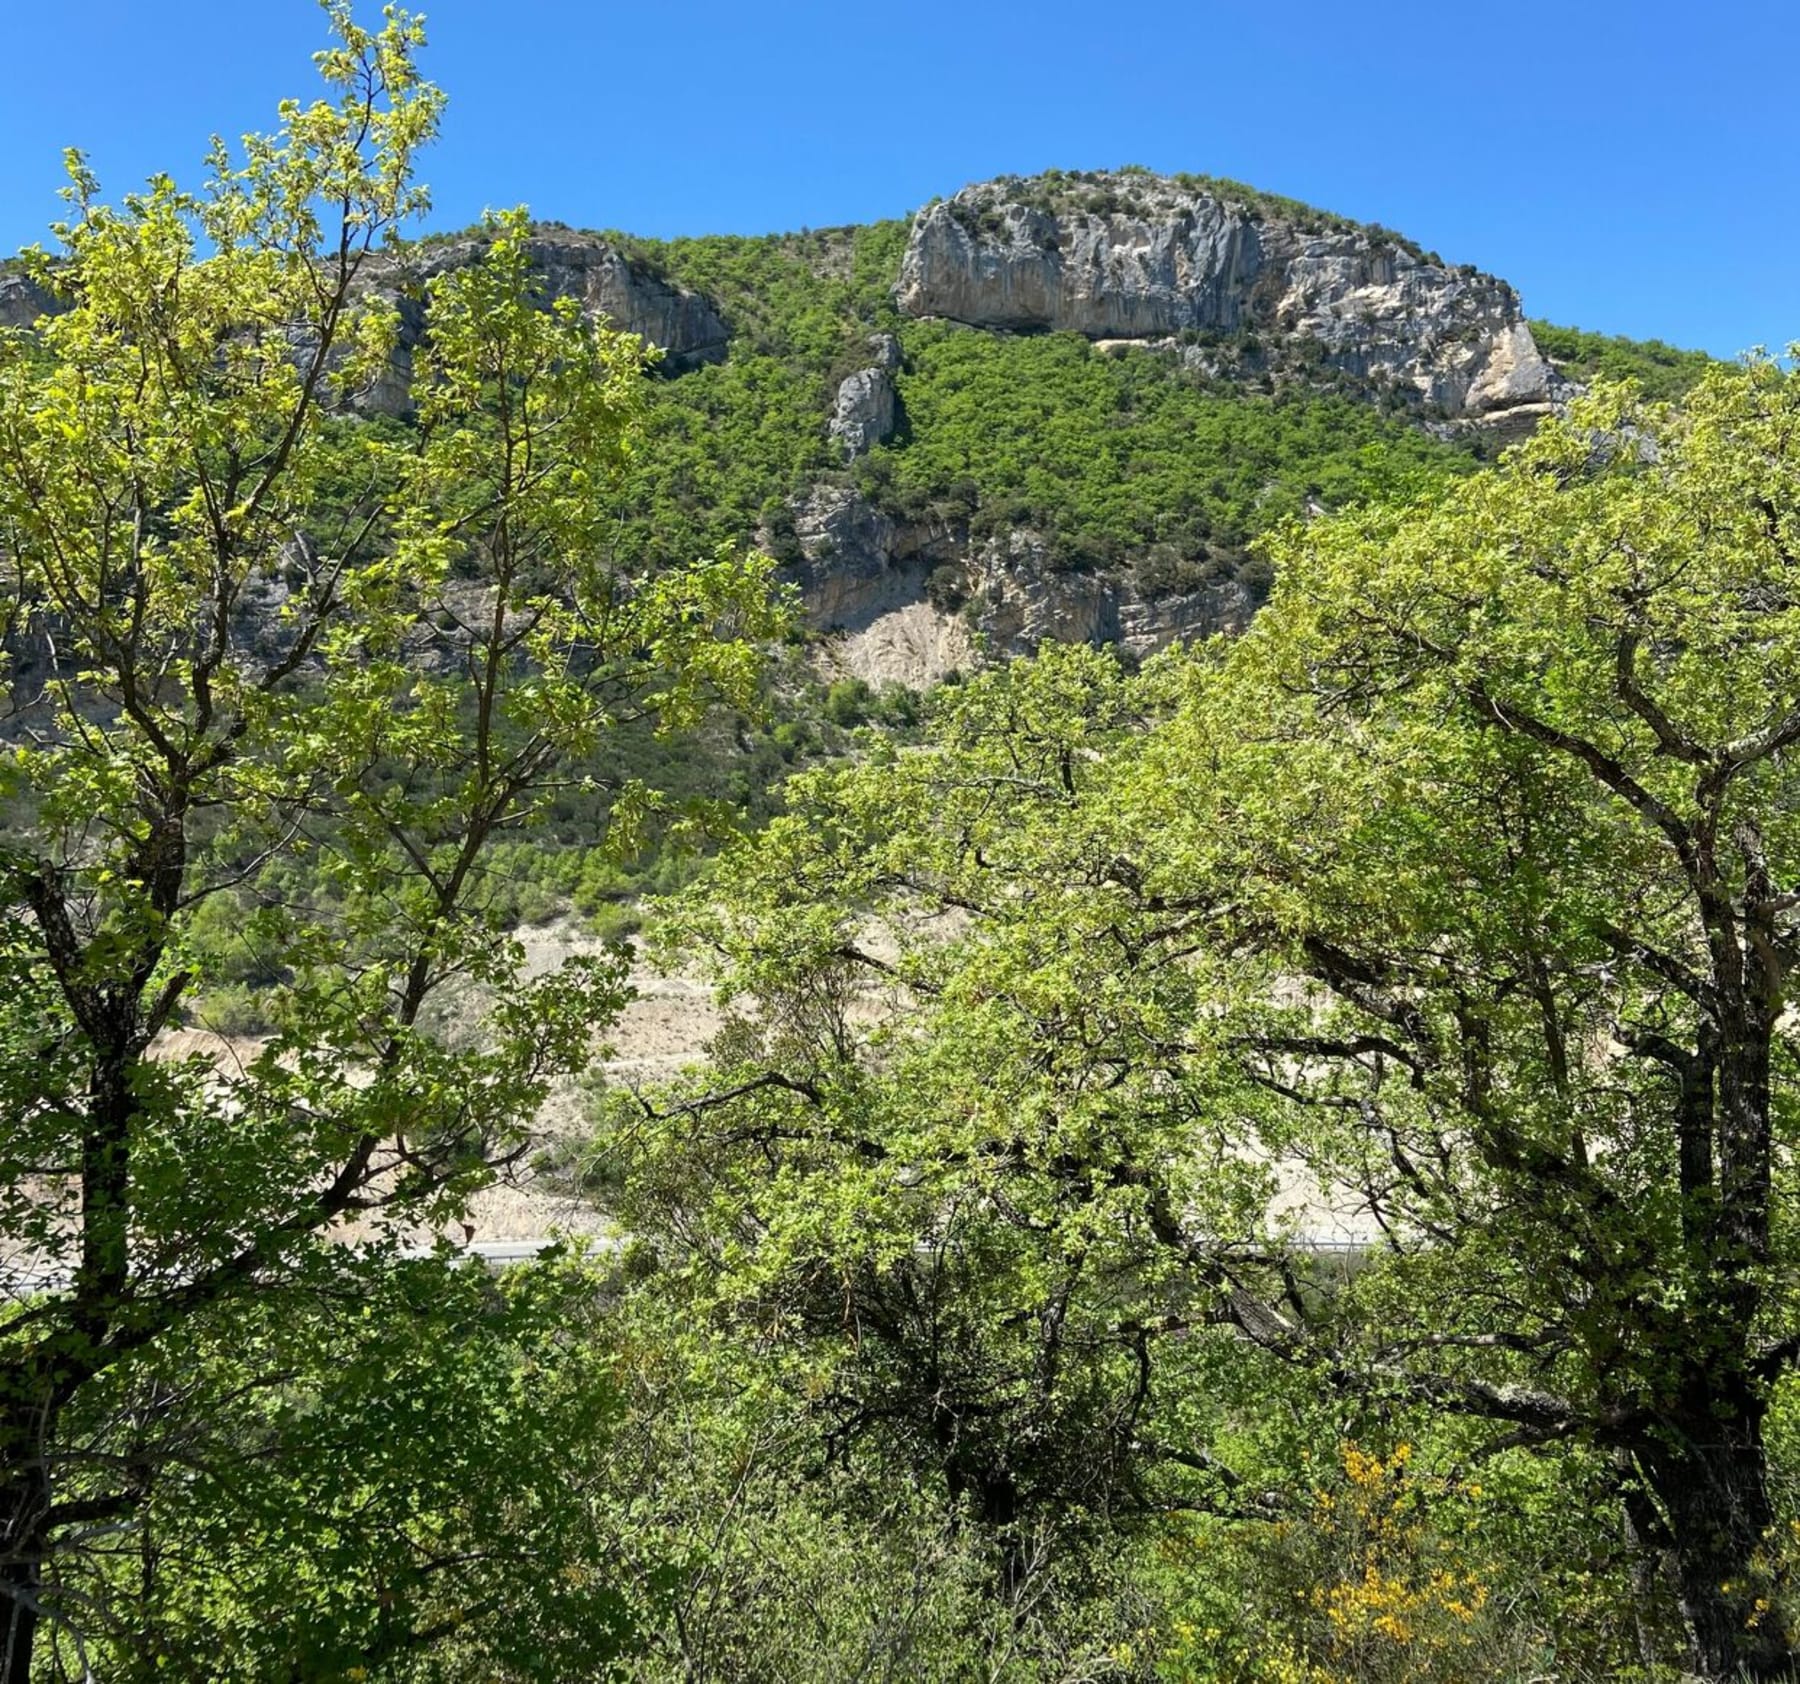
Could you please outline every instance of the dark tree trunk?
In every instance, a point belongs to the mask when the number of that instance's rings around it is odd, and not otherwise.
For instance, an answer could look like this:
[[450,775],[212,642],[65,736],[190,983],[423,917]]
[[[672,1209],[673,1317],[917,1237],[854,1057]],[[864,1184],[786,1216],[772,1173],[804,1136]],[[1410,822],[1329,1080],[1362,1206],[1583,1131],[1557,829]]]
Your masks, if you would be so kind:
[[1612,1459],[1619,1482],[1624,1541],[1630,1554],[1634,1628],[1639,1659],[1647,1675],[1653,1674],[1666,1658],[1666,1647],[1653,1621],[1652,1610],[1658,1607],[1664,1597],[1668,1555],[1668,1532],[1649,1492],[1645,1489],[1630,1451],[1616,1448]]
[[6,1564],[0,1571],[0,1595],[5,1599],[0,1611],[0,1684],[29,1684],[38,1622],[38,1598],[41,1586],[41,1568],[34,1560]]
[[976,1512],[981,1523],[995,1541],[999,1556],[999,1590],[1006,1603],[1015,1602],[1030,1573],[1029,1551],[1019,1523],[1019,1494],[1013,1477],[1003,1470],[982,1472],[973,1482]]
[[21,1412],[0,1426],[0,1684],[28,1684],[38,1626],[46,1543],[45,1528],[50,1506],[50,1485],[28,1421]]
[[36,1638],[42,1621],[41,1600],[46,1565],[52,1560],[53,1536],[50,1521],[54,1496],[45,1452],[53,1442],[61,1409],[81,1383],[104,1367],[100,1347],[114,1323],[129,1273],[129,1142],[137,1107],[132,1088],[131,1010],[120,1010],[112,1045],[97,1051],[89,1079],[88,1122],[81,1145],[82,1221],[80,1257],[68,1299],[64,1332],[28,1360],[6,1374],[0,1394],[0,1599],[0,1684],[29,1684]]
[[1709,1681],[1793,1680],[1800,1654],[1790,1645],[1764,1556],[1774,1516],[1768,1491],[1762,1404],[1749,1395],[1721,1400],[1717,1410],[1691,1413],[1637,1453],[1667,1518],[1671,1556],[1695,1671]]

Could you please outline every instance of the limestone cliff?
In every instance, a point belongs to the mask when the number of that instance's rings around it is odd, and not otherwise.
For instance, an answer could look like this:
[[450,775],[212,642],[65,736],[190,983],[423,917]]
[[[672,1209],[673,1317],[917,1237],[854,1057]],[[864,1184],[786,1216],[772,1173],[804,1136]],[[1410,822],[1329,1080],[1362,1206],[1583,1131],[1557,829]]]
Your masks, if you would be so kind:
[[1250,336],[1295,360],[1325,364],[1372,385],[1386,385],[1453,418],[1527,420],[1548,409],[1556,377],[1535,346],[1512,287],[1472,269],[1448,266],[1393,235],[1219,184],[1131,172],[1008,178],[969,187],[917,215],[905,253],[897,295],[904,312],[1010,331],[1074,331],[1096,340]]
[[16,272],[0,272],[0,328],[19,328],[29,326],[43,315],[56,309],[55,300],[24,274]]
[[783,569],[784,580],[798,589],[810,626],[824,636],[827,666],[874,683],[897,682],[921,689],[989,658],[1031,653],[1044,641],[1115,645],[1140,658],[1175,643],[1247,626],[1257,602],[1249,588],[1229,578],[1183,592],[1147,592],[1127,573],[1059,568],[1042,539],[1025,529],[975,543],[957,529],[897,523],[848,486],[821,484],[794,501],[793,525],[802,555]]
[[[599,236],[558,228],[539,228],[526,244],[526,252],[545,301],[574,297],[587,312],[664,350],[662,369],[673,374],[725,358],[729,331],[713,303],[699,292],[670,283]],[[417,283],[476,262],[488,243],[479,235],[424,246],[408,264],[409,278]]]
[[[1246,623],[1270,583],[1253,541],[1269,523],[1383,493],[1385,472],[1461,473],[1561,400],[1570,383],[1544,360],[1510,286],[1470,267],[1448,265],[1401,237],[1232,184],[1127,171],[1000,178],[928,206],[904,224],[657,242],[535,224],[526,247],[541,300],[566,299],[665,350],[646,403],[656,420],[646,470],[619,493],[635,564],[649,567],[751,540],[780,555],[835,663],[864,677],[919,684],[1050,639],[1116,644],[1135,654]],[[409,413],[416,352],[428,336],[428,281],[477,261],[486,236],[467,232],[380,254],[362,284],[401,316],[394,362],[347,403],[361,413]],[[61,305],[13,268],[0,266],[0,328],[22,326]],[[1082,335],[1089,347],[1019,337],[1054,330]]]
[[[664,352],[658,369],[673,375],[725,358],[730,333],[716,306],[700,292],[668,282],[600,236],[556,228],[534,231],[526,249],[544,304],[564,297],[576,299],[591,316],[638,336]],[[486,237],[474,234],[407,247],[399,256],[381,254],[369,259],[362,282],[367,294],[392,304],[400,316],[399,340],[391,369],[369,389],[353,398],[356,409],[400,415],[409,409],[412,356],[429,328],[425,289],[431,277],[471,265],[486,248]],[[0,327],[26,326],[62,306],[20,273],[0,273]],[[304,342],[296,340],[296,355],[304,351]]]
[[[598,236],[557,228],[535,230],[525,248],[542,303],[573,297],[589,315],[638,336],[662,351],[659,371],[677,375],[709,362],[723,361],[727,351],[729,331],[714,304],[699,292],[670,283]],[[433,277],[473,265],[487,248],[485,236],[473,234],[411,247],[402,256],[377,258],[368,275],[369,290],[398,309],[400,334],[390,370],[368,390],[353,397],[354,406],[363,411],[400,415],[410,411],[412,355],[428,331],[427,285]]]

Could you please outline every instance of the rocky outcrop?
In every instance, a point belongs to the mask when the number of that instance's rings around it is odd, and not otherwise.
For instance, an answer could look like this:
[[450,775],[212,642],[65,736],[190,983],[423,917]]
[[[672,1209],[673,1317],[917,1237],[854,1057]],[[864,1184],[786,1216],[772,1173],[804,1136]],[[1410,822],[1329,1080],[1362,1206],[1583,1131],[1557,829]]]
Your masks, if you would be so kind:
[[[573,297],[587,313],[662,349],[664,372],[678,373],[725,358],[729,330],[713,303],[701,293],[671,283],[600,237],[557,228],[533,232],[525,249],[544,302]],[[481,236],[471,236],[422,247],[407,261],[408,278],[417,283],[476,262],[489,243]]]
[[[701,293],[669,282],[598,236],[545,228],[532,234],[525,247],[543,303],[574,297],[589,314],[662,349],[661,372],[678,374],[725,358],[730,333],[716,306]],[[423,290],[431,278],[476,263],[489,243],[484,236],[470,235],[406,248],[398,255],[371,258],[360,282],[367,295],[393,305],[400,317],[399,341],[391,374],[358,399],[358,407],[394,412],[406,406],[412,354],[428,329]],[[22,274],[0,272],[0,326],[25,326],[58,307],[57,302]]]
[[838,387],[833,414],[828,423],[828,433],[847,462],[889,438],[895,429],[897,410],[896,392],[891,374],[885,368],[873,367],[852,372]]
[[[709,362],[723,361],[730,332],[714,304],[700,293],[665,280],[600,237],[556,229],[534,232],[525,246],[542,304],[573,297],[588,315],[641,338],[662,351],[658,371],[678,375]],[[380,259],[368,277],[369,293],[391,305],[399,314],[399,336],[388,368],[367,388],[351,397],[352,407],[364,413],[405,414],[410,410],[413,355],[428,331],[427,285],[433,278],[477,263],[489,243],[484,236],[473,235],[412,248],[396,259]]]
[[27,328],[45,314],[55,313],[61,306],[57,300],[22,272],[0,272],[0,328]]
[[1003,656],[1032,653],[1043,642],[1080,642],[1116,645],[1141,658],[1170,645],[1247,626],[1256,604],[1249,591],[1231,578],[1188,592],[1151,594],[1142,591],[1128,574],[1058,570],[1041,540],[1030,532],[1016,531],[977,549],[968,559],[970,617],[990,653]]
[[[526,246],[544,303],[571,296],[590,314],[663,350],[659,371],[676,375],[726,356],[729,332],[715,305],[702,294],[666,281],[598,237],[554,230],[534,235]],[[401,256],[373,259],[364,276],[365,294],[396,309],[400,330],[389,366],[368,386],[350,397],[351,407],[363,413],[404,414],[410,410],[413,355],[429,327],[423,287],[433,276],[471,265],[487,247],[484,238],[473,236],[411,248]],[[23,274],[0,272],[0,327],[24,327],[64,306]],[[295,358],[304,358],[311,341],[305,334],[292,335]]]
[[881,331],[867,338],[873,366],[855,371],[840,383],[826,431],[847,462],[894,435],[899,419],[899,403],[893,374],[903,366],[903,349],[895,336]]
[[1094,339],[1166,339],[1179,336],[1254,335],[1299,363],[1320,362],[1361,380],[1390,386],[1451,416],[1486,419],[1548,408],[1553,374],[1534,344],[1512,288],[1492,277],[1445,265],[1392,235],[1187,181],[1123,172],[1085,177],[1006,178],[968,188],[918,214],[911,231],[896,295],[903,311],[997,329],[1073,331]]
[[[1140,658],[1175,643],[1247,626],[1256,602],[1247,587],[1227,577],[1185,593],[1143,591],[1130,575],[1060,568],[1042,538],[1023,530],[973,544],[961,531],[915,529],[897,523],[848,486],[820,484],[793,502],[793,527],[803,558],[784,567],[781,577],[798,589],[809,625],[828,636],[824,656],[829,667],[875,683],[894,681],[922,688],[989,659],[1033,652],[1043,641],[1113,644]],[[954,593],[930,588],[945,574],[960,582]]]
[[782,569],[783,580],[798,587],[809,622],[817,629],[857,629],[881,612],[917,598],[923,585],[899,564],[899,530],[893,521],[849,486],[819,485],[793,503],[793,527],[803,558]]

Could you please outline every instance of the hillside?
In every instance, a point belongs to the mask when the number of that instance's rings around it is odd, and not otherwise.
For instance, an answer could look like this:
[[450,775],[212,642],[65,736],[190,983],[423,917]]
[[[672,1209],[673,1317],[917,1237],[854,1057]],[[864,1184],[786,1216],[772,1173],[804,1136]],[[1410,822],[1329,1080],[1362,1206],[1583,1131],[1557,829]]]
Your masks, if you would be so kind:
[[[672,567],[722,546],[766,548],[803,595],[816,659],[783,679],[779,722],[744,719],[709,740],[661,744],[646,732],[621,736],[622,775],[647,776],[687,804],[713,803],[756,825],[791,766],[847,751],[855,726],[910,727],[916,690],[1046,640],[1111,643],[1134,655],[1249,621],[1273,577],[1254,540],[1284,518],[1415,494],[1494,457],[1579,380],[1629,374],[1658,396],[1686,389],[1705,356],[1526,321],[1511,287],[1394,234],[1229,182],[1128,170],[979,183],[904,220],[785,234],[657,240],[536,223],[529,254],[545,296],[570,297],[661,347],[642,442],[619,500],[615,551],[626,570]],[[495,913],[512,923],[572,906],[613,930],[645,887],[668,888],[692,867],[655,847],[632,869],[524,849],[494,876]],[[403,336],[389,376],[360,393],[357,408],[403,419],[410,411],[411,350],[428,330],[422,283],[473,262],[489,236],[477,230],[427,237],[385,264],[375,283],[401,310]],[[606,797],[567,793],[551,812],[559,839],[574,843],[603,829]],[[0,267],[0,323],[26,323],[56,303],[22,274]],[[221,1024],[257,1021],[253,976],[233,974],[209,1004]]]
[[1722,370],[1685,351],[1532,324],[1510,285],[1392,233],[1222,180],[1130,170],[998,179],[870,227],[662,243],[497,214],[477,229],[406,242],[445,95],[418,71],[423,22],[394,5],[374,31],[332,0],[320,98],[282,102],[279,132],[214,145],[197,192],[160,173],[115,209],[74,153],[60,255],[0,262],[0,1088],[0,1684],[94,1677],[437,1684],[832,1684],[851,1678],[1004,1684],[1729,1684],[1800,1677],[1800,1349],[1791,1136],[1800,963],[1800,626],[1788,611],[1800,525],[1800,370],[1759,356]]
[[[1271,582],[1252,541],[1281,518],[1410,492],[1467,470],[1534,425],[1574,380],[1633,372],[1659,393],[1689,384],[1705,358],[1526,322],[1512,288],[1467,266],[1451,266],[1402,237],[1230,183],[1125,170],[981,183],[902,221],[777,235],[655,241],[541,225],[541,261],[553,291],[574,292],[652,337],[681,300],[644,447],[623,504],[620,546],[659,561],[754,537],[786,564],[841,668],[869,680],[927,685],[991,652],[1027,650],[1043,638],[1115,642],[1136,653],[1247,621]],[[624,267],[637,279],[636,302],[593,286]]]
[[[971,186],[902,220],[785,234],[657,240],[537,223],[530,252],[547,296],[567,296],[662,348],[646,436],[620,502],[618,554],[655,566],[751,541],[782,560],[825,644],[826,669],[919,689],[995,654],[1027,651],[1044,639],[1116,643],[1132,654],[1246,623],[1272,582],[1253,541],[1284,518],[1410,494],[1468,470],[1529,430],[1572,388],[1597,376],[1635,376],[1653,396],[1677,396],[1707,362],[1703,354],[1528,321],[1505,281],[1441,259],[1403,236],[1229,181],[1129,169],[1004,178]],[[401,309],[403,334],[391,376],[360,396],[363,410],[407,414],[411,348],[427,330],[422,283],[474,261],[487,237],[478,230],[428,237],[386,267],[377,284]],[[0,322],[29,321],[48,300],[20,275],[0,276]]]

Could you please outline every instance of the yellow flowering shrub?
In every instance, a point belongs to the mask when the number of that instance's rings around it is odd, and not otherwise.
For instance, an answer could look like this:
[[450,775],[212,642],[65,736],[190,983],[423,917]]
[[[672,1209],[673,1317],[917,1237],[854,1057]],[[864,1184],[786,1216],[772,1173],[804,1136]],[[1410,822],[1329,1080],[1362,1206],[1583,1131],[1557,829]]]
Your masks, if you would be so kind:
[[1268,1525],[1230,1531],[1196,1530],[1164,1542],[1164,1560],[1205,1581],[1190,1607],[1206,1613],[1173,1620],[1165,1640],[1162,1678],[1221,1684],[1465,1684],[1540,1676],[1535,1635],[1521,1623],[1499,1618],[1481,1534],[1485,1500],[1480,1485],[1418,1470],[1412,1447],[1402,1442],[1384,1454],[1347,1442],[1296,1513]]

